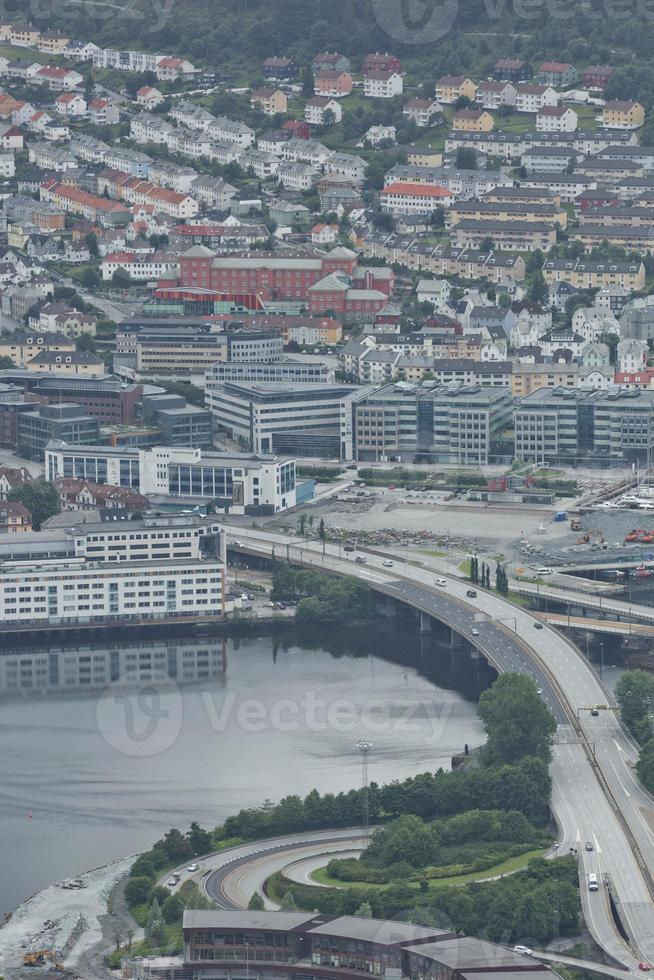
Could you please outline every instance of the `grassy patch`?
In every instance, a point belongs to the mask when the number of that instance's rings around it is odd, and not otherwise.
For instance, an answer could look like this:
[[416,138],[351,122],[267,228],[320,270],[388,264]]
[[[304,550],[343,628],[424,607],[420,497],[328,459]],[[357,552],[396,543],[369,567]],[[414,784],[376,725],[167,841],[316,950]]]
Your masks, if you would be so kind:
[[459,570],[467,577],[470,577],[471,571],[471,559],[466,557],[458,566]]
[[[462,885],[491,878],[513,873],[527,866],[530,860],[541,857],[546,852],[542,849],[528,850],[521,855],[509,858],[486,870],[444,878],[428,880],[430,889],[443,887],[451,885]],[[344,882],[329,875],[324,867],[317,869],[311,873],[310,878],[321,885],[335,888],[386,889],[391,886],[385,884],[372,884],[365,882]],[[419,889],[419,882],[403,882],[413,888]]]

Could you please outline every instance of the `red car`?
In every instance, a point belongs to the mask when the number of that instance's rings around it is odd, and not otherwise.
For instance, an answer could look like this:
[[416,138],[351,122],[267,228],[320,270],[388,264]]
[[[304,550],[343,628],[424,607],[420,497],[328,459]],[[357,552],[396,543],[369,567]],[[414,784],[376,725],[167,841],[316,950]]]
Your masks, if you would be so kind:
[[649,971],[651,968],[651,964],[647,962],[640,962],[638,965],[640,970],[643,971]]

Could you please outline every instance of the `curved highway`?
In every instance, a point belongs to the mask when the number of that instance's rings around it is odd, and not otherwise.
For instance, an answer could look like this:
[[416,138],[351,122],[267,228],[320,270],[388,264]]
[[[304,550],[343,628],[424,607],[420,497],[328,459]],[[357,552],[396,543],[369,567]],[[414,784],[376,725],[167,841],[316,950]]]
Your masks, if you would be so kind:
[[[535,616],[497,595],[476,587],[477,597],[472,601],[465,594],[470,585],[460,579],[407,564],[378,550],[363,565],[354,561],[355,555],[341,557],[339,548],[317,542],[298,542],[297,538],[262,531],[225,527],[232,548],[266,556],[288,557],[294,562],[360,578],[379,592],[407,603],[451,627],[481,651],[498,669],[526,672],[536,680],[559,725],[553,757],[553,804],[563,835],[560,854],[574,846],[579,855],[582,900],[589,929],[600,946],[628,969],[636,970],[640,961],[654,960],[654,905],[651,891],[654,872],[654,802],[641,788],[631,769],[638,751],[609,706],[610,698],[593,669],[574,645],[552,627],[535,628]],[[609,883],[631,944],[625,943],[613,921],[606,886],[593,893],[588,892],[586,874],[599,871]],[[436,577],[446,580],[443,588],[436,586]],[[593,851],[585,851],[586,842],[593,843]],[[597,717],[590,713],[598,705]]]

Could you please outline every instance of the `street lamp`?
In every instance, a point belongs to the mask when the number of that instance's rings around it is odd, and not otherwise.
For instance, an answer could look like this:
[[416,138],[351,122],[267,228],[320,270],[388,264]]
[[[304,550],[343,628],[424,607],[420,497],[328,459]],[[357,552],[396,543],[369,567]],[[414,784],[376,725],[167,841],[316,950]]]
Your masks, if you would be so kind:
[[356,746],[361,755],[362,771],[361,769],[362,787],[362,843],[364,851],[367,848],[369,835],[369,810],[368,787],[368,756],[373,747],[373,741],[366,739],[361,739],[356,742]]
[[601,657],[601,678],[603,681],[604,661],[604,643],[600,641]]

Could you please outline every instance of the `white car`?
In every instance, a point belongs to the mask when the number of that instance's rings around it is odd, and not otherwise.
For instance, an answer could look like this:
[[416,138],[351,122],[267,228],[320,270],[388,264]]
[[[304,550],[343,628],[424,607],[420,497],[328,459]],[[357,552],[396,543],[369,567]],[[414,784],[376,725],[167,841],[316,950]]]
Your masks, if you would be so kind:
[[473,636],[479,636],[479,630],[475,628],[473,628],[471,632]]
[[168,887],[173,887],[177,884],[177,880],[174,878],[170,878],[167,882]]
[[385,560],[384,562],[383,560],[383,566],[386,567],[393,567],[393,561],[389,560]]
[[513,947],[513,951],[527,956],[533,956],[533,950],[523,945],[516,945]]
[[190,865],[189,865],[187,869],[188,872],[193,873],[197,872],[199,869],[199,864],[195,863],[194,863]]

